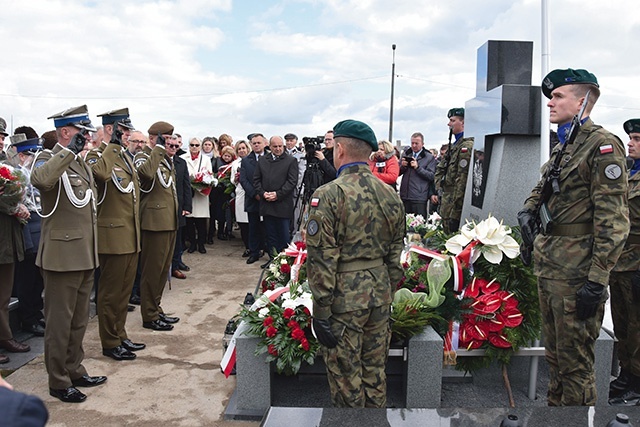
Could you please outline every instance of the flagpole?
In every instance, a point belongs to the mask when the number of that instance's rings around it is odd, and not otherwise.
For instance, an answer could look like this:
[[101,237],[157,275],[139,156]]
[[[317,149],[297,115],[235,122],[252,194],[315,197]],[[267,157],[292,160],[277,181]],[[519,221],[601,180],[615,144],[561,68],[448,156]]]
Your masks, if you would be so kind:
[[[541,0],[541,78],[544,78],[549,72],[550,53],[549,44],[548,6],[547,0]],[[540,113],[541,122],[540,135],[540,164],[541,166],[548,161],[550,153],[550,136],[549,138],[550,128],[548,110],[546,106],[546,97],[541,94]]]
[[395,70],[395,54],[396,44],[392,44],[392,65],[391,88],[390,110],[389,127],[389,137],[388,139],[391,144],[393,144],[393,138],[392,140],[393,130],[393,123],[394,101],[394,92]]

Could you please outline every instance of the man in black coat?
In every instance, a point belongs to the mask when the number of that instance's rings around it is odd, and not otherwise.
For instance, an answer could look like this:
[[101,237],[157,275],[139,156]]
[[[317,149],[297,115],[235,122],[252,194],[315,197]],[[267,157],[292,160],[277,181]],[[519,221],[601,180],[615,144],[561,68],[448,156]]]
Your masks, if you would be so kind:
[[48,418],[48,412],[46,407],[43,402],[39,397],[19,392],[13,390],[13,387],[0,376],[0,405],[2,417],[2,426],[42,427],[46,425]]
[[281,136],[271,136],[269,144],[271,153],[264,156],[259,159],[253,178],[254,187],[260,199],[259,210],[264,219],[265,227],[268,243],[269,258],[272,258],[289,244],[289,230],[291,213],[293,209],[293,195],[298,179],[298,166],[295,158],[284,152],[284,143]]
[[192,212],[192,194],[188,170],[186,162],[177,153],[180,149],[181,137],[177,134],[173,134],[170,144],[178,147],[169,147],[168,153],[172,152],[172,148],[176,149],[176,153],[172,158],[174,163],[176,178],[176,190],[178,201],[178,211],[179,225],[176,237],[175,247],[172,262],[172,277],[185,280],[186,276],[182,270],[189,269],[183,262],[181,257],[183,252],[182,241],[182,232],[186,224],[186,215]]
[[249,226],[249,245],[250,255],[246,262],[249,264],[256,262],[260,257],[260,250],[264,246],[261,227],[260,210],[260,199],[254,186],[254,173],[260,157],[264,154],[264,150],[266,143],[266,139],[262,134],[256,133],[251,136],[250,140],[252,149],[252,153],[244,157],[241,162],[240,175],[240,182],[245,192],[245,210],[248,214]]

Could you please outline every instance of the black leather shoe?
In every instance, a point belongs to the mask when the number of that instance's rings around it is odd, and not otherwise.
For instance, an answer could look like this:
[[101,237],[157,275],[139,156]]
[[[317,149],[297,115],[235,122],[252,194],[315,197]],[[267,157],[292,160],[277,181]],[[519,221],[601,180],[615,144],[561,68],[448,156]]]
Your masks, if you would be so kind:
[[213,245],[214,243],[214,242],[213,238],[208,238],[206,242],[206,244]]
[[181,261],[178,265],[178,269],[182,271],[190,271],[190,267],[185,264],[182,262]]
[[121,345],[126,349],[132,352],[141,350],[147,347],[144,343],[135,343],[128,339],[124,339],[126,340],[123,340]]
[[204,246],[205,245],[198,245],[198,252],[202,254],[205,254],[207,252]]
[[247,249],[243,252],[242,257],[249,257],[251,253],[249,249]]
[[98,386],[106,382],[108,377],[104,376],[93,376],[85,375],[77,379],[72,380],[73,387],[91,387]]
[[173,329],[173,325],[168,324],[159,319],[149,322],[143,322],[143,327],[145,328],[154,330],[159,331],[169,331]]
[[165,315],[164,313],[160,313],[159,316],[160,320],[168,324],[174,324],[179,322],[180,318],[178,317],[174,317]]
[[258,257],[254,255],[250,255],[246,262],[247,264],[251,264],[259,260],[259,257]]
[[130,298],[129,303],[135,305],[139,305],[141,304],[141,300],[139,295],[135,295],[131,297]]
[[22,329],[23,331],[31,333],[36,336],[43,337],[45,333],[45,330],[43,326],[38,323],[34,323],[36,324],[27,325],[23,326]]
[[194,253],[196,249],[194,244],[193,246],[192,244],[192,246],[190,246],[187,250],[188,253]]
[[131,312],[135,310],[135,306],[130,304],[128,304],[127,309],[128,312]]
[[59,399],[64,402],[71,403],[79,403],[85,401],[87,397],[84,393],[80,392],[76,387],[70,387],[65,389],[54,389],[50,388],[49,391],[50,395]]
[[133,353],[121,345],[110,349],[103,349],[102,353],[105,356],[107,356],[119,361],[124,360],[132,360],[136,358],[136,354]]

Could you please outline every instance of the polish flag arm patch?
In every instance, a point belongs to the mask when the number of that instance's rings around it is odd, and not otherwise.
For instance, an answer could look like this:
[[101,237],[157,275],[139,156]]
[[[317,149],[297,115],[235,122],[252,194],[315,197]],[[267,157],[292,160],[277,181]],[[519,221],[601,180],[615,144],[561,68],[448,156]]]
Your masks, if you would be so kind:
[[613,152],[613,148],[612,144],[608,144],[599,147],[600,153],[601,154],[606,154],[611,153]]
[[312,198],[310,202],[310,206],[313,207],[317,207],[319,204],[319,198]]

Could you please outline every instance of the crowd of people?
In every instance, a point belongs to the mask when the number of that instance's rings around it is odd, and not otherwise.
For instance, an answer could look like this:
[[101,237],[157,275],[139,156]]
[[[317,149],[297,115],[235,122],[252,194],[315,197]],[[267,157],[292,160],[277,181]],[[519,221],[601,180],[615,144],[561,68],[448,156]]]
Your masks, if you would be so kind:
[[[51,395],[65,402],[83,402],[87,396],[77,388],[98,386],[108,380],[105,376],[90,376],[84,368],[82,342],[88,322],[88,307],[94,286],[103,356],[118,360],[133,360],[146,344],[130,340],[124,325],[132,304],[139,304],[143,328],[169,332],[181,319],[164,313],[161,294],[169,277],[184,279],[190,269],[183,261],[182,252],[207,254],[207,246],[237,238],[242,239],[247,265],[266,257],[263,268],[301,232],[307,240],[309,285],[314,296],[314,330],[323,347],[333,402],[336,406],[385,406],[384,362],[389,343],[389,309],[395,285],[402,275],[399,263],[406,212],[426,216],[438,208],[445,233],[459,230],[474,139],[464,137],[464,108],[448,110],[449,141],[437,151],[426,150],[421,132],[411,134],[411,145],[402,153],[388,141],[378,141],[368,124],[352,120],[341,121],[321,137],[298,139],[294,133],[267,138],[260,132],[234,143],[230,135],[189,139],[187,147],[172,125],[164,120],[153,123],[144,134],[133,126],[127,108],[101,113],[102,126],[95,128],[84,105],[52,115],[55,131],[39,135],[29,126],[18,127],[3,151],[2,161],[29,177],[25,196],[13,206],[0,205],[0,348],[10,352],[29,352],[29,346],[14,340],[7,317],[12,284],[20,301],[19,316],[23,330],[45,337],[45,361]],[[629,136],[629,168],[625,163],[625,147],[616,136],[594,124],[589,116],[600,94],[596,77],[586,70],[555,70],[543,79],[542,92],[549,100],[550,122],[558,124],[558,140],[541,178],[518,215],[523,237],[523,262],[532,252],[538,283],[546,357],[550,367],[549,405],[591,405],[595,404],[594,345],[600,329],[609,287],[621,372],[610,388],[610,403],[623,405],[640,403],[640,342],[635,331],[640,320],[637,304],[640,299],[640,233],[637,229],[640,158],[640,118],[626,121],[623,128]],[[0,142],[8,137],[5,120],[0,119]],[[0,353],[0,364],[10,359]]]

